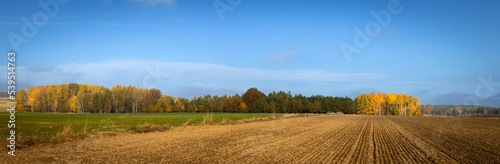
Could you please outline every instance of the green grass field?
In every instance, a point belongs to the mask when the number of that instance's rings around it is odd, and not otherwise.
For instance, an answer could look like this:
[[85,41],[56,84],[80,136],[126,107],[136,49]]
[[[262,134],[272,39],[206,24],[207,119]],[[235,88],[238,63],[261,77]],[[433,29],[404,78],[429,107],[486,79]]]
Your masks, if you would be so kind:
[[[142,114],[76,114],[51,113],[16,113],[16,137],[22,141],[27,141],[31,140],[36,143],[52,142],[57,141],[57,135],[61,133],[65,127],[70,127],[73,134],[83,133],[85,128],[87,134],[95,134],[99,132],[123,132],[135,127],[140,124],[149,123],[162,126],[167,124],[171,126],[181,126],[190,120],[195,124],[201,124],[209,114],[205,113],[156,113],[150,114],[146,113]],[[211,113],[212,123],[219,123],[224,119],[226,122],[237,121],[237,120],[271,116],[273,113]],[[0,120],[4,125],[0,127],[0,138],[8,137],[9,131],[7,124],[9,120],[10,114],[4,112],[0,114]],[[284,114],[274,114],[279,117]]]

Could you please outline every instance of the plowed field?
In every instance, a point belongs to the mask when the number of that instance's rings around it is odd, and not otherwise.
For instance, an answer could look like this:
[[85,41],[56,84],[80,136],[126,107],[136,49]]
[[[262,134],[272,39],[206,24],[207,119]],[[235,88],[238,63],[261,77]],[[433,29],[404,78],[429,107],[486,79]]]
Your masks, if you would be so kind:
[[193,163],[500,163],[500,119],[475,118],[434,117],[362,116],[358,115],[323,115],[230,125],[197,126],[176,128],[168,131],[142,134],[125,134],[114,136],[94,137],[79,141],[63,143],[55,145],[41,145],[19,150],[15,158],[8,156],[6,151],[1,155],[3,162],[26,163],[38,162],[43,163]]

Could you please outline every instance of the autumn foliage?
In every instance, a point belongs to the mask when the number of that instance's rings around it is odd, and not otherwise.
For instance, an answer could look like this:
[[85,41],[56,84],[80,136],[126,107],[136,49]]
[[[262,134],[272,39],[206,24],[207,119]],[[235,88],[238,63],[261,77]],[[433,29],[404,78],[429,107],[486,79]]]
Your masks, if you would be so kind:
[[29,87],[25,90],[19,90],[16,96],[18,110],[22,112],[35,112],[88,113],[158,113],[181,112],[221,112],[244,113],[312,113],[342,112],[347,114],[352,113],[382,115],[421,115],[419,99],[411,95],[399,94],[386,94],[384,93],[359,95],[354,101],[348,97],[335,97],[318,95],[307,97],[300,94],[294,96],[289,92],[271,92],[267,96],[256,88],[250,88],[241,96],[237,94],[230,96],[213,96],[209,95],[194,97],[191,99],[163,95],[160,90],[119,85],[115,86],[110,89],[99,85],[93,85],[70,83],[70,84],[38,86],[34,87]]
[[300,95],[293,95],[289,92],[272,92],[267,96],[256,88],[251,88],[241,96],[237,94],[231,96],[225,95],[221,96],[215,95],[216,96],[209,95],[194,97],[191,99],[162,95],[161,90],[118,85],[109,89],[103,86],[71,83],[69,84],[29,87],[25,90],[20,90],[17,95],[16,99],[19,111],[37,112],[86,113],[157,113],[180,112],[203,112],[262,113],[322,113],[331,112],[356,113],[354,102],[351,98],[345,97],[336,97],[316,95],[316,96],[307,97]]
[[355,101],[359,114],[363,114],[386,115],[407,115],[411,116],[414,115],[421,116],[420,105],[420,100],[412,95],[408,96],[404,94],[396,94],[390,93],[392,94],[380,93],[376,94],[374,93],[368,94],[358,95]]
[[258,90],[257,88],[251,88],[247,90],[247,92],[242,95],[242,98],[245,104],[251,105],[258,100],[266,97],[266,95]]
[[20,90],[16,98],[20,111],[43,112],[63,112],[86,113],[122,113],[126,112],[133,113],[142,112],[165,111],[163,106],[158,106],[158,99],[162,96],[160,91],[156,89],[146,89],[130,86],[124,86],[118,85],[110,89],[97,85],[93,85],[70,83],[70,84],[39,86],[33,87],[29,87],[25,90]]

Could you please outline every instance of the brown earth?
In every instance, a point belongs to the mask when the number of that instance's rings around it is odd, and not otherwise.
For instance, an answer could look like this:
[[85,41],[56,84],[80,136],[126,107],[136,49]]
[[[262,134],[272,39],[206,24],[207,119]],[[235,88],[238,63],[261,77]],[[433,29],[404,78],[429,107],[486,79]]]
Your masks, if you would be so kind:
[[332,115],[303,117],[230,125],[193,126],[189,127],[174,128],[168,131],[143,134],[125,134],[114,136],[93,137],[84,140],[53,145],[41,145],[19,150],[15,157],[8,156],[6,152],[1,154],[2,162],[9,163],[500,163],[500,119],[441,117],[408,117],[386,116]]

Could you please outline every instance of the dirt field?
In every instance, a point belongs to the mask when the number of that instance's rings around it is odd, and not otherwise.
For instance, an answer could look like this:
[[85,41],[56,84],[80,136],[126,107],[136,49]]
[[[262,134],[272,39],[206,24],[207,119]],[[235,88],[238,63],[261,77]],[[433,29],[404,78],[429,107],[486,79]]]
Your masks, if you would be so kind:
[[85,140],[55,145],[38,146],[20,150],[14,158],[8,156],[6,151],[0,155],[2,159],[7,159],[6,163],[26,163],[32,161],[47,163],[196,163],[346,163],[478,163],[500,163],[500,119],[476,118],[430,117],[365,116],[351,115],[324,115],[320,116],[303,117],[242,124],[226,125],[199,126],[175,128],[166,132],[160,132],[144,134],[126,134],[115,136],[107,136],[90,138]]

